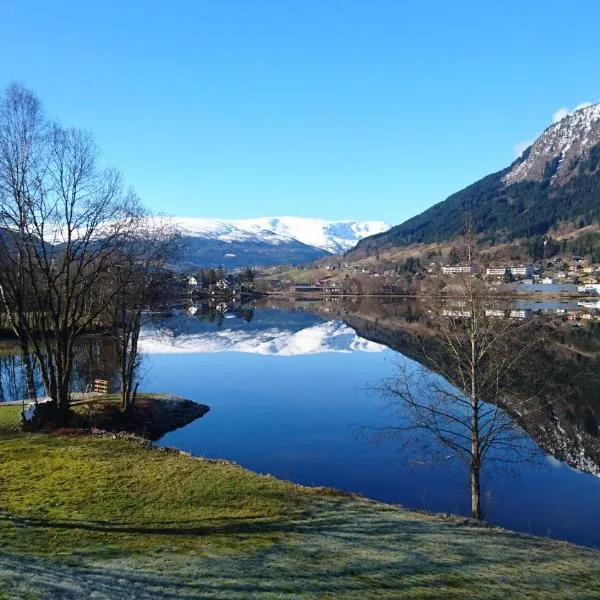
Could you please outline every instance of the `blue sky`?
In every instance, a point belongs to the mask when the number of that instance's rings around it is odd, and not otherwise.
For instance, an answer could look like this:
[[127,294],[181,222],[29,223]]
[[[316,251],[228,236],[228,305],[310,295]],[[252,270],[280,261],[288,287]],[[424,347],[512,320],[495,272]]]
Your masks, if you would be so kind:
[[0,42],[0,83],[18,80],[38,92],[49,114],[66,123],[94,131],[106,161],[119,167],[149,207],[168,214],[230,218],[270,215],[292,215],[328,218],[384,219],[397,224],[514,159],[514,146],[537,136],[562,106],[570,109],[583,102],[600,100],[598,25],[600,21],[600,1],[582,0],[571,6],[550,0],[513,1],[289,0],[54,1],[3,0]]

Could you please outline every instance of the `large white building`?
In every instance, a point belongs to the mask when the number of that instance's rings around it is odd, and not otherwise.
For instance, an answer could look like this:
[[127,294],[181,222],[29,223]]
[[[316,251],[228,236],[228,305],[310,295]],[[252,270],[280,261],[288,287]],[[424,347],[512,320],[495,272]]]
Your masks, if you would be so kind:
[[510,318],[523,319],[530,317],[532,311],[529,309],[512,309],[509,314]]
[[510,271],[513,276],[519,276],[530,277],[534,272],[533,265],[526,265],[524,266],[513,266],[509,267]]
[[504,276],[507,271],[513,276],[525,277],[529,277],[533,274],[534,270],[532,265],[527,265],[515,266],[511,266],[497,267],[490,267],[486,269],[486,276]]
[[491,267],[486,269],[485,275],[488,276],[501,276],[505,275],[507,267]]
[[467,274],[473,274],[477,272],[476,265],[448,265],[446,266],[442,266],[442,272],[444,275]]
[[496,309],[486,309],[485,312],[485,316],[501,318],[506,316],[506,314],[504,310]]

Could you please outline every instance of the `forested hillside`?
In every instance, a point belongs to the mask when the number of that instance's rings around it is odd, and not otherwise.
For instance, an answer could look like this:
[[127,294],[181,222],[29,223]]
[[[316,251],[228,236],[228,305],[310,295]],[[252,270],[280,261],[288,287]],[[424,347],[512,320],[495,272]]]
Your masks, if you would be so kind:
[[578,228],[600,221],[600,105],[592,105],[550,127],[518,159],[505,169],[483,178],[418,215],[384,233],[361,240],[357,247],[368,252],[389,247],[448,240],[458,235],[464,228],[464,219],[467,212],[471,213],[475,231],[485,242],[499,242],[545,234],[551,229],[566,223]]

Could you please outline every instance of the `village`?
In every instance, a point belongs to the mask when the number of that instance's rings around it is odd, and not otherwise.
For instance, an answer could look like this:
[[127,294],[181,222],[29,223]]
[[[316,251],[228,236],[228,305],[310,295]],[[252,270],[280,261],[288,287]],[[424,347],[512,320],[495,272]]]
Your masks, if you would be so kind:
[[529,263],[501,261],[478,264],[442,264],[432,261],[425,264],[418,258],[409,257],[395,265],[384,262],[380,264],[358,264],[339,260],[297,267],[255,268],[236,269],[226,273],[222,268],[201,270],[186,276],[187,293],[191,298],[218,299],[270,296],[294,297],[299,300],[323,298],[332,299],[350,296],[422,296],[435,292],[447,298],[444,310],[446,314],[461,315],[460,307],[453,298],[461,294],[464,276],[472,276],[486,283],[494,296],[514,296],[517,303],[502,309],[490,308],[488,316],[506,316],[522,319],[541,313],[552,314],[562,321],[569,321],[574,328],[580,326],[585,322],[600,321],[600,265],[579,256],[570,256]]

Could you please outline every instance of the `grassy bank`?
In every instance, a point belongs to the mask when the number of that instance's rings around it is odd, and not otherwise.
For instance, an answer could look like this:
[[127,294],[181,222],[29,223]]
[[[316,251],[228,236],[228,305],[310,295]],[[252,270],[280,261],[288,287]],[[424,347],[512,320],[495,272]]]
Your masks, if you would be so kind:
[[566,598],[595,598],[600,596],[600,557],[598,552],[544,539],[522,536],[496,529],[475,527],[461,519],[449,519],[302,487],[246,471],[230,463],[200,460],[130,441],[93,436],[5,433],[0,438],[0,588],[7,598],[59,598],[88,597],[92,588],[98,598],[222,597],[309,598],[500,598],[511,597]]

